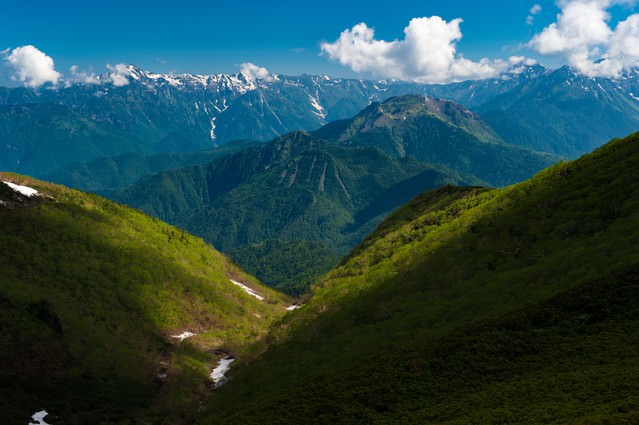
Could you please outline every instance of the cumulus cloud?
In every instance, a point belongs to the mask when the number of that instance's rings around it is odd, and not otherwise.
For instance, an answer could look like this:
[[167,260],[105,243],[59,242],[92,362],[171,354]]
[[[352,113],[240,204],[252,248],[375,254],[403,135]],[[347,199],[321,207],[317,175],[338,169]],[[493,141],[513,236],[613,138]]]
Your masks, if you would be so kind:
[[78,65],[74,65],[70,67],[70,71],[71,75],[70,82],[76,83],[93,84],[99,84],[100,81],[94,72],[80,71]]
[[131,74],[129,67],[125,64],[120,63],[113,66],[107,63],[107,68],[111,71],[108,75],[110,79],[112,84],[117,87],[124,86],[129,84],[129,80],[128,78]]
[[607,9],[616,4],[634,4],[635,0],[563,0],[558,3],[561,11],[557,16],[557,20],[545,28],[529,42],[529,46],[538,52],[545,55],[551,54],[564,56],[569,64],[580,72],[592,76],[602,76],[609,77],[616,76],[625,69],[639,65],[639,14],[631,15],[612,28],[609,23],[611,17]]
[[531,25],[534,23],[535,15],[537,15],[542,11],[542,7],[538,4],[534,4],[529,10],[529,14],[526,19],[526,23],[527,25]]
[[360,23],[349,29],[344,30],[333,44],[326,42],[321,44],[322,53],[357,72],[367,72],[378,76],[429,83],[441,83],[471,79],[489,78],[498,74],[507,64],[502,61],[494,61],[483,59],[477,62],[469,60],[457,54],[456,44],[462,37],[460,26],[462,19],[455,19],[448,22],[437,16],[412,19],[404,30],[405,39],[389,41],[375,39],[374,29],[369,27],[364,23]]
[[272,75],[266,68],[258,66],[252,63],[242,63],[240,66],[240,72],[250,79],[259,79],[267,81],[273,81],[274,79]]
[[534,59],[523,56],[511,56],[508,61],[509,66],[505,73],[509,74],[514,75],[520,74],[525,71],[529,67],[531,67],[539,63]]
[[10,77],[13,81],[18,81],[27,87],[39,87],[47,83],[56,84],[60,81],[62,75],[55,70],[53,59],[32,45],[27,45],[8,50],[3,51],[3,58],[11,69],[12,73]]

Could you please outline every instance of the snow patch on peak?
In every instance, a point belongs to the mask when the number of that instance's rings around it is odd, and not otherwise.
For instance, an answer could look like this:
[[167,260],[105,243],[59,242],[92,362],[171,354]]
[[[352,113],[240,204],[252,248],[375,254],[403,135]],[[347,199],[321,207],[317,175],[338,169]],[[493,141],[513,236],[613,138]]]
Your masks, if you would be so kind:
[[158,83],[160,79],[165,81],[172,86],[178,88],[182,87],[185,84],[177,76],[169,74],[164,74],[146,73],[146,77]]
[[314,114],[320,118],[323,119],[325,118],[327,114],[326,110],[322,107],[318,101],[318,99],[309,94],[311,105],[315,110],[313,113]]
[[216,117],[212,117],[210,123],[211,127],[210,130],[210,139],[213,141],[215,141],[216,137],[215,132],[215,127],[216,129],[215,123]]

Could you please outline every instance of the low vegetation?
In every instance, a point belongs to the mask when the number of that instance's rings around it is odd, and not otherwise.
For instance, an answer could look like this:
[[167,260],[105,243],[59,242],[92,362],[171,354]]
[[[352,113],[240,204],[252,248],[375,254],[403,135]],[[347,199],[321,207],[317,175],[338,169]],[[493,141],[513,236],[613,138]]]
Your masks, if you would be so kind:
[[[4,324],[0,342],[0,416],[8,423],[27,423],[29,416],[38,409],[46,409],[52,416],[51,423],[105,423],[132,418],[174,423],[196,414],[198,403],[208,395],[207,383],[209,370],[216,362],[216,349],[245,359],[254,355],[249,347],[262,339],[271,323],[286,314],[287,298],[261,285],[200,239],[167,224],[101,198],[17,175],[0,173],[0,181],[9,181],[34,188],[40,192],[40,196],[26,197],[0,182],[0,306],[0,322]],[[242,281],[265,297],[264,301],[253,298],[229,280]],[[181,342],[175,336],[186,331],[197,334]]]

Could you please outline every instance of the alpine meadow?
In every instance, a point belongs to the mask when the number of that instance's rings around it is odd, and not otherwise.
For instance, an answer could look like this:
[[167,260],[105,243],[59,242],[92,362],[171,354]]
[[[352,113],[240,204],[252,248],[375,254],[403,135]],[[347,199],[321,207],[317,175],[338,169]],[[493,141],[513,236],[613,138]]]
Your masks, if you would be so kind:
[[0,56],[0,423],[15,425],[180,425],[639,424],[639,49],[639,3],[635,0],[408,1],[404,2],[236,3],[195,0],[187,4],[115,1],[100,5],[72,0],[52,3],[29,0],[4,4]]

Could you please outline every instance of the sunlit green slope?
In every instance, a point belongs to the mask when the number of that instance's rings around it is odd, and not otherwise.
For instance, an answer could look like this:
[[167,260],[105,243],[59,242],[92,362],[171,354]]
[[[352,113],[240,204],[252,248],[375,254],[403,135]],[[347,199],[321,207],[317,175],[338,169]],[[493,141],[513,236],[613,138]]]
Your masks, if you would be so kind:
[[[208,374],[217,361],[214,350],[221,350],[241,358],[249,356],[248,345],[260,340],[271,323],[286,313],[286,297],[261,285],[200,239],[134,210],[94,196],[17,175],[0,173],[0,180],[35,188],[39,193],[28,198],[4,183],[0,183],[0,364],[0,415],[10,423],[27,423],[29,416],[41,408],[50,412],[49,423],[89,423],[140,417],[161,417],[172,423],[176,423],[175,410],[185,417],[195,412],[198,401],[206,397]],[[229,279],[244,283],[263,296],[264,301],[251,296]],[[187,331],[197,334],[181,342],[175,336]]]
[[616,140],[577,161],[555,165],[522,184],[495,190],[449,187],[425,193],[394,213],[338,267],[317,283],[309,303],[285,318],[271,334],[271,347],[260,360],[238,370],[209,407],[207,423],[404,423],[583,423],[637,423],[639,402],[639,325],[639,133],[622,140]]

